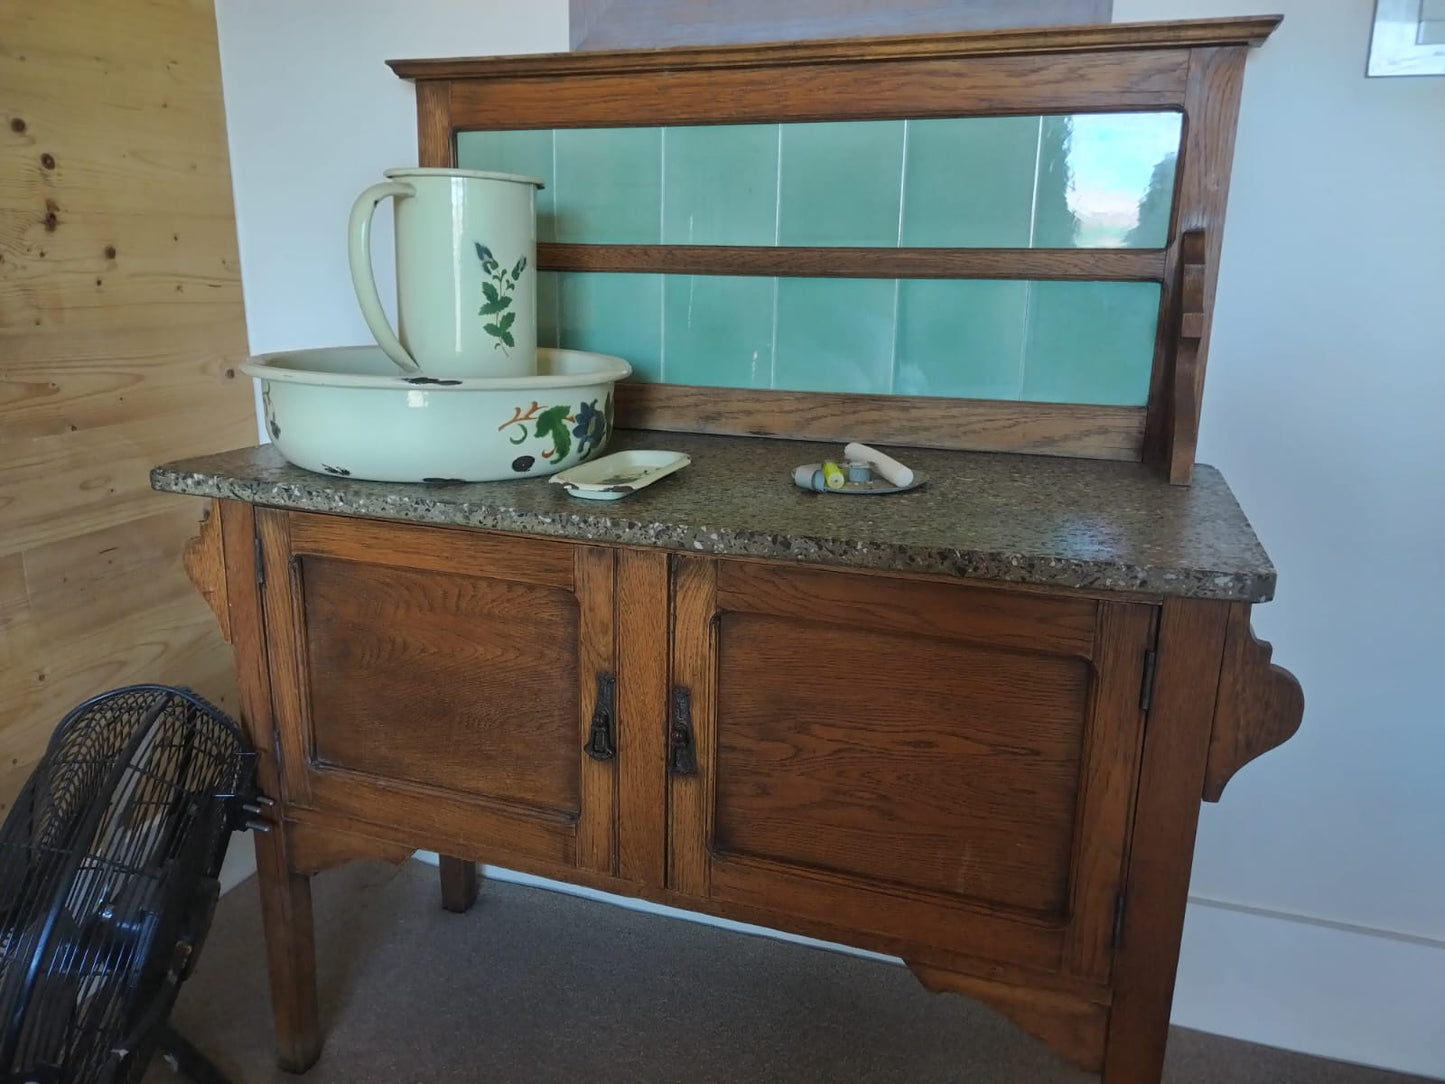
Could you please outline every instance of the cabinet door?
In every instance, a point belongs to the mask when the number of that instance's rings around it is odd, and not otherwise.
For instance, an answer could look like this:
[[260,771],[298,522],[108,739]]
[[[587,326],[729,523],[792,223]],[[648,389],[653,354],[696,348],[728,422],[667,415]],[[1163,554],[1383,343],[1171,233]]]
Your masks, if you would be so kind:
[[904,953],[918,945],[1104,982],[1107,978],[1142,730],[1141,689],[1155,623],[1152,606],[790,566],[678,557],[675,590],[669,880],[678,891],[803,920],[799,929],[861,931],[871,946]]
[[608,549],[465,530],[263,510],[256,516],[266,575],[264,594],[269,657],[287,804],[374,825],[411,845],[432,846],[453,854],[546,869],[558,865],[611,871],[615,774],[604,740],[587,748],[594,717],[607,724],[613,680],[612,618],[613,556]]

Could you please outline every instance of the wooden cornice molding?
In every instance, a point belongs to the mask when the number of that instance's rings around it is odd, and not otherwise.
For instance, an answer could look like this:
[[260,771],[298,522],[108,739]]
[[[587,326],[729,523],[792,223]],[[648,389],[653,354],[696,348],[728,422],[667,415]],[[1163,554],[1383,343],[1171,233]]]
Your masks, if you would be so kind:
[[968,57],[1160,49],[1262,44],[1282,20],[1280,14],[1236,18],[970,31],[953,33],[614,51],[595,51],[491,57],[388,60],[388,65],[402,78],[415,80],[500,79],[587,74],[616,74],[670,70],[681,67],[693,70],[886,61],[906,58],[950,59]]

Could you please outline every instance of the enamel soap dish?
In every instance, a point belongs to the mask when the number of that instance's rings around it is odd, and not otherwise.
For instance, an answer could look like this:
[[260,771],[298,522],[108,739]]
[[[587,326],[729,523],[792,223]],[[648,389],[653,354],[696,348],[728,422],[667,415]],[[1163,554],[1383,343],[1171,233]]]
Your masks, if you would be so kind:
[[690,457],[682,453],[653,450],[629,450],[610,454],[551,476],[551,483],[563,486],[571,496],[595,500],[615,500],[655,482],[689,465]]

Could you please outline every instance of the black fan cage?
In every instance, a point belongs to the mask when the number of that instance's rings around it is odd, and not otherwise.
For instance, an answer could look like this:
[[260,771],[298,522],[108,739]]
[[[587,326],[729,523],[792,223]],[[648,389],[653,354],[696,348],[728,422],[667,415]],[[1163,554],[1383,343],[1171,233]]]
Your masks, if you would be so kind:
[[254,759],[239,728],[223,713],[189,690],[142,684],[95,697],[67,714],[0,831],[0,1080],[113,1081],[137,1080],[150,1056],[147,1044],[163,1022],[209,924],[236,799],[250,794]]

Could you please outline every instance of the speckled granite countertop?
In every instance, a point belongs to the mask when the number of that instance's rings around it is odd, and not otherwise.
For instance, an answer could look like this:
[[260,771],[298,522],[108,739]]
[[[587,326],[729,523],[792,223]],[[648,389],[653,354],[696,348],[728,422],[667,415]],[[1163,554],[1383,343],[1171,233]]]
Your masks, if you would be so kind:
[[296,509],[711,553],[789,559],[808,563],[929,573],[1041,585],[1253,602],[1272,598],[1276,572],[1220,473],[1200,465],[1192,487],[1172,487],[1140,465],[1046,457],[907,449],[896,455],[931,478],[924,488],[873,498],[816,494],[798,489],[791,480],[793,466],[840,454],[838,446],[754,438],[620,431],[609,450],[646,447],[686,452],[693,465],[617,502],[585,502],[542,480],[429,486],[358,481],[314,474],[287,464],[272,446],[251,448],[168,464],[151,472],[157,490]]

